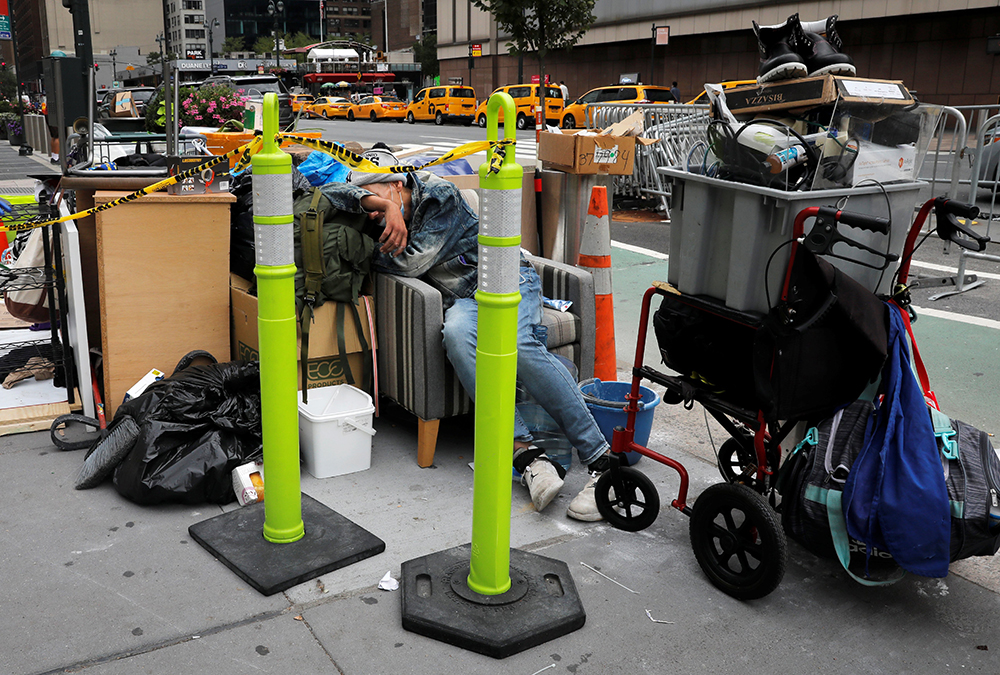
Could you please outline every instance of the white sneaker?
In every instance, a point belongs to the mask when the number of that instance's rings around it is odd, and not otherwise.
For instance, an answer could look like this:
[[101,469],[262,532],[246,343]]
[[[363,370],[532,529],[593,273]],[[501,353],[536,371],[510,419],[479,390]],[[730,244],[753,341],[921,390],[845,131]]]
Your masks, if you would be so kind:
[[537,511],[542,511],[557,495],[564,482],[559,476],[555,466],[548,459],[539,457],[530,463],[522,477],[522,483],[528,487],[531,498]]
[[567,512],[567,516],[574,519],[587,522],[593,522],[603,520],[603,517],[597,507],[595,493],[595,486],[602,473],[594,473],[590,478],[581,492],[575,496],[568,506]]

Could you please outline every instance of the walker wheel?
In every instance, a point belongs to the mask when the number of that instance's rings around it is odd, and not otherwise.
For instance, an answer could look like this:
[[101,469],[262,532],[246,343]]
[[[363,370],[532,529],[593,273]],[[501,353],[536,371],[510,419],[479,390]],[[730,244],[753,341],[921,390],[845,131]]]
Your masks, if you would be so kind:
[[[611,470],[604,472],[595,485],[595,495],[597,507],[604,519],[617,529],[633,532],[645,529],[655,521],[660,507],[658,492],[650,479],[641,472],[630,467],[621,467],[616,472]],[[615,474],[616,473],[621,489],[615,490]]]
[[724,483],[711,486],[697,498],[691,512],[690,537],[695,557],[713,585],[732,597],[742,600],[758,599],[767,595],[777,587],[784,575],[787,551],[785,534],[778,524],[776,514],[761,495],[745,485]]
[[[727,482],[734,483],[749,466],[756,465],[757,458],[753,449],[746,446],[740,439],[730,438],[721,445],[718,452],[718,465],[721,475]],[[749,443],[753,441],[752,437],[745,437]]]

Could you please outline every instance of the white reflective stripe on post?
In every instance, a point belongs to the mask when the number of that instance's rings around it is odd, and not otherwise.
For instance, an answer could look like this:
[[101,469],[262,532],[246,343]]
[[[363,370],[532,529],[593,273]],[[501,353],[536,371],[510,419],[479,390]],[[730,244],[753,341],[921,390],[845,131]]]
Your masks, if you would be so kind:
[[595,291],[595,295],[612,295],[612,270],[609,268],[597,268],[587,267],[586,269],[591,272],[594,281]]
[[293,211],[292,188],[292,179],[290,173],[274,174],[253,174],[252,180],[253,198],[253,212],[255,216],[266,217],[286,216],[291,217]]
[[293,224],[290,222],[276,225],[263,225],[256,222],[254,227],[255,241],[255,261],[257,265],[272,266],[294,265],[294,253]]
[[493,246],[479,245],[478,289],[484,293],[503,294],[515,293],[519,290],[520,276],[520,248],[516,246]]
[[521,218],[521,189],[509,190],[482,189],[480,196],[480,235],[492,237],[511,237],[520,236]]

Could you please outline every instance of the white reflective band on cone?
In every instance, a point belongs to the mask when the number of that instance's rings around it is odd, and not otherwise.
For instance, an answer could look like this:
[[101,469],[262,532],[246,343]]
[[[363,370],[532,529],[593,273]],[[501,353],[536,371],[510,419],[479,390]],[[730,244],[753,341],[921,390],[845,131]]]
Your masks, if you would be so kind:
[[509,237],[520,236],[521,216],[521,189],[511,190],[482,189],[480,196],[480,235],[492,237]]
[[258,265],[269,266],[281,266],[294,264],[294,253],[293,224],[289,222],[284,224],[266,225],[255,223],[254,229],[255,237],[255,260]]
[[595,286],[595,295],[612,295],[612,272],[611,268],[592,268],[581,265],[581,267],[590,271],[593,277]]
[[292,186],[291,173],[275,174],[253,174],[253,215],[264,217],[289,216],[293,213]]
[[507,246],[501,247],[481,245],[479,247],[478,289],[484,293],[505,294],[517,292],[519,288],[520,278],[520,249],[516,246]]

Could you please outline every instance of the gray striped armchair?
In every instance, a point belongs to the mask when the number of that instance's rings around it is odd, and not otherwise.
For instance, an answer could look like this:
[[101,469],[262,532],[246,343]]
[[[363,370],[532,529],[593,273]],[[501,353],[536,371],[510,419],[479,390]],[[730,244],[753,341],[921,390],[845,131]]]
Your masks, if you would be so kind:
[[[471,412],[472,402],[460,383],[445,355],[442,339],[444,309],[440,292],[421,280],[376,273],[375,286],[379,393],[395,401],[418,418],[417,460],[420,467],[429,467],[433,462],[440,419]],[[543,295],[548,298],[569,300],[573,303],[567,313],[544,307],[543,323],[548,327],[548,350],[570,359],[577,367],[581,381],[593,377],[595,342],[595,293],[592,275],[588,271],[542,258],[530,257],[541,279]]]

